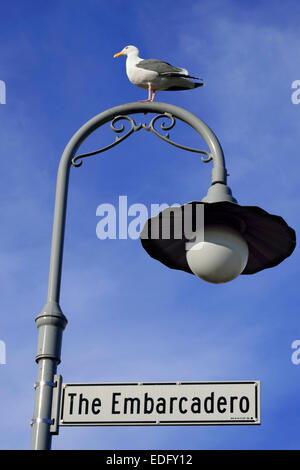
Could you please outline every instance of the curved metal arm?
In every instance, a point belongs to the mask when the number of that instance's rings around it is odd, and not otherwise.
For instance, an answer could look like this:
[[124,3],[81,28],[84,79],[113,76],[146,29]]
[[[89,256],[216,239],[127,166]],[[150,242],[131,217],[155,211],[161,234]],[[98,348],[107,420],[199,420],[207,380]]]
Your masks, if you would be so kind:
[[[217,138],[210,128],[201,120],[198,117],[182,108],[170,104],[155,102],[157,103],[131,103],[111,108],[94,117],[85,124],[76,132],[67,145],[63,153],[58,170],[56,195],[52,242],[49,279],[48,292],[48,301],[59,302],[64,234],[69,174],[71,163],[78,164],[78,159],[82,159],[83,156],[75,157],[77,150],[85,139],[97,129],[108,122],[112,122],[112,127],[122,118],[127,120],[131,123],[132,127],[127,133],[112,144],[97,151],[84,156],[92,155],[107,150],[120,142],[137,130],[142,129],[142,125],[136,125],[133,119],[126,116],[130,114],[153,113],[159,113],[159,116],[155,117],[148,126],[144,125],[144,127],[158,135],[157,131],[154,131],[154,125],[157,119],[162,117],[162,113],[166,117],[172,116],[179,119],[194,128],[200,135],[206,143],[209,149],[209,153],[188,148],[188,150],[204,153],[210,158],[205,160],[213,160],[212,181],[212,185],[219,183],[226,185],[226,179],[227,173],[222,148]],[[168,137],[165,137],[159,136],[173,145],[179,145],[170,141]],[[116,131],[121,133],[124,129],[124,125]],[[164,130],[168,130],[171,126],[164,126]]]

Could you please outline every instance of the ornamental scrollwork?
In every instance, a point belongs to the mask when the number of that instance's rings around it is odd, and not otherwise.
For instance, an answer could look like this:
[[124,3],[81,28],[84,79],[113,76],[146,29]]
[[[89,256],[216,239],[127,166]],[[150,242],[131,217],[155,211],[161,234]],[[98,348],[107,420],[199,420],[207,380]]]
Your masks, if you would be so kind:
[[[195,153],[202,154],[201,160],[205,163],[210,162],[213,158],[212,153],[180,144],[170,139],[169,131],[174,128],[176,121],[175,117],[171,114],[166,112],[165,113],[159,114],[153,117],[149,124],[143,123],[136,124],[136,123],[132,117],[125,115],[118,115],[114,117],[110,123],[111,130],[116,134],[115,139],[112,143],[92,152],[90,152],[75,156],[72,160],[72,165],[79,168],[82,164],[82,159],[102,153],[114,147],[123,141],[135,132],[143,129],[152,133],[164,141],[178,148]],[[125,121],[129,123],[129,129],[126,130]],[[157,124],[160,120],[160,128],[157,130]]]

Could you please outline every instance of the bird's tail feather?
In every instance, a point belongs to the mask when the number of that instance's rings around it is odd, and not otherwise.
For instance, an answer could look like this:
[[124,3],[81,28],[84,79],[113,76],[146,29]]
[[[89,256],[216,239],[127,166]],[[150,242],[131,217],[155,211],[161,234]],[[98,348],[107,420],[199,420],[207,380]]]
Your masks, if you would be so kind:
[[202,83],[194,83],[194,88],[198,88],[199,87],[204,86],[204,85],[203,81]]
[[162,77],[171,77],[186,78],[199,80],[204,81],[202,80],[204,79],[200,78],[185,74],[173,72],[165,72],[158,74]]
[[165,91],[180,91],[197,88],[205,85],[203,84],[205,83],[198,83],[190,82],[189,86],[183,86],[185,85],[179,86],[181,85],[175,85],[167,88]]
[[199,80],[201,80],[203,83],[203,79],[201,78],[196,77],[189,75],[187,75],[186,78],[194,79]]

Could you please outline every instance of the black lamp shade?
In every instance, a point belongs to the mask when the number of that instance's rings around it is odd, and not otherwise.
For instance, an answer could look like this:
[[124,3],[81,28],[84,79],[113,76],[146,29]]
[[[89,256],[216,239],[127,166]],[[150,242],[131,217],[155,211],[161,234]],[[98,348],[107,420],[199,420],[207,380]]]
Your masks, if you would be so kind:
[[[211,203],[193,201],[183,206],[167,208],[156,216],[148,219],[141,233],[141,242],[143,247],[151,257],[158,260],[170,268],[186,271],[193,274],[186,261],[186,243],[189,241],[184,234],[189,232],[185,231],[183,212],[187,206],[191,205],[193,231],[197,230],[196,221],[196,208],[198,204],[204,205],[204,227],[214,224],[227,225],[239,231],[248,244],[249,253],[247,265],[241,274],[253,274],[267,268],[276,266],[293,253],[296,245],[296,235],[294,230],[288,226],[282,217],[270,214],[261,208],[254,206],[241,206],[235,203],[226,201]],[[170,221],[170,235],[167,239],[162,237],[162,220],[167,217]],[[182,238],[178,239],[175,235],[176,231],[175,224],[179,222],[182,226]],[[157,238],[151,238],[152,233],[158,234]]]

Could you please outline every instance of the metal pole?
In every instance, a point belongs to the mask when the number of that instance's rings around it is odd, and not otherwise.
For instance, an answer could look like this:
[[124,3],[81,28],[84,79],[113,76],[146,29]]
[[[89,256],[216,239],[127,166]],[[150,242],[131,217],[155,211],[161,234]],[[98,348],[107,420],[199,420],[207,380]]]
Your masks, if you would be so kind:
[[52,400],[55,374],[60,361],[62,338],[63,331],[67,324],[67,320],[59,305],[66,215],[69,174],[72,161],[81,143],[94,131],[117,116],[136,113],[170,113],[193,127],[205,140],[212,154],[213,164],[212,185],[226,187],[226,171],[223,153],[222,149],[216,137],[206,124],[193,114],[183,109],[173,105],[155,102],[157,103],[131,103],[111,108],[96,116],[90,120],[77,131],[67,145],[61,159],[58,171],[55,204],[51,250],[48,290],[48,295],[46,305],[36,319],[36,323],[38,330],[38,342],[36,360],[38,364],[38,377],[35,386],[36,391],[34,413],[31,423],[32,427],[31,449],[40,450],[47,450],[51,448],[52,437],[50,432]]
[[33,418],[31,422],[32,428],[31,449],[38,450],[50,450],[52,437],[50,432],[52,399],[52,394],[54,385],[54,375],[56,374],[57,366],[60,362],[62,335],[64,329],[67,323],[67,319],[62,312],[59,303],[64,236],[66,213],[68,182],[70,165],[66,165],[62,158],[58,173],[51,252],[47,303],[36,319],[36,323],[38,330],[38,342],[36,360],[38,364],[38,377],[35,386],[36,392],[34,412]]

